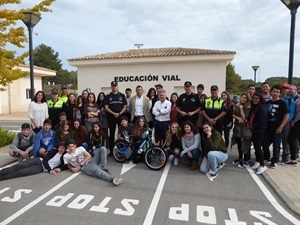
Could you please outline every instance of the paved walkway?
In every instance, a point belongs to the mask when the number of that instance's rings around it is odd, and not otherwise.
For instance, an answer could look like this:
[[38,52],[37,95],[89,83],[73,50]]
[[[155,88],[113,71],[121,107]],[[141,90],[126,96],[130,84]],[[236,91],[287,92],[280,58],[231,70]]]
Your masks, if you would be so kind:
[[[300,216],[300,163],[298,163],[297,166],[288,166],[279,164],[276,169],[269,169],[262,175],[267,181],[274,189],[276,192],[282,199],[294,212]],[[28,120],[27,113],[16,113],[12,114],[0,114],[0,121],[12,121],[17,120],[26,121]],[[8,146],[0,148],[0,167],[2,167],[16,161],[16,160],[9,156],[8,153],[9,147]]]

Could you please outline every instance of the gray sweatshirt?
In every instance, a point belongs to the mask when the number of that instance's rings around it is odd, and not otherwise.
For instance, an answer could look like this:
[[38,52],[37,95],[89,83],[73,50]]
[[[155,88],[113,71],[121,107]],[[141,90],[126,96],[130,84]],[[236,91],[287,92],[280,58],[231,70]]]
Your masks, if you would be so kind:
[[21,131],[16,135],[10,147],[14,152],[19,153],[23,150],[24,151],[25,149],[28,153],[33,150],[34,145],[35,141],[35,133],[31,130],[28,137],[24,136]]
[[183,149],[182,154],[184,154],[191,151],[192,150],[197,149],[197,147],[200,151],[202,150],[201,145],[201,141],[199,133],[197,133],[193,138],[189,140],[187,139],[186,139],[183,135],[181,139],[182,143],[182,147]]

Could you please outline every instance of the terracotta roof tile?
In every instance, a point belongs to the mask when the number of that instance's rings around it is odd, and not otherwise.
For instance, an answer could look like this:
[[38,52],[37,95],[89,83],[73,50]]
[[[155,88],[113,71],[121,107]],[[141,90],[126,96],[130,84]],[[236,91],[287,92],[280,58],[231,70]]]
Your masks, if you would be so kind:
[[75,58],[69,59],[67,60],[70,61],[74,61],[97,60],[118,59],[141,58],[161,57],[180,56],[213,55],[220,55],[233,54],[237,53],[233,51],[219,50],[196,49],[188,48],[152,48],[144,49],[140,48],[142,49],[135,49],[124,51],[108,53],[101,54]]

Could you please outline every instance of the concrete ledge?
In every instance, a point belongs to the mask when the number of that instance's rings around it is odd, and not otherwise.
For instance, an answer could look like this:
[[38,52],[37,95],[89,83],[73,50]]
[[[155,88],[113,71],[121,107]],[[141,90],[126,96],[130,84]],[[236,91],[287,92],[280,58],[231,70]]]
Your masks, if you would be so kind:
[[0,168],[5,166],[9,164],[17,161],[17,159],[12,157],[8,154],[9,148],[9,146],[4,146],[6,147],[1,147],[0,150]]

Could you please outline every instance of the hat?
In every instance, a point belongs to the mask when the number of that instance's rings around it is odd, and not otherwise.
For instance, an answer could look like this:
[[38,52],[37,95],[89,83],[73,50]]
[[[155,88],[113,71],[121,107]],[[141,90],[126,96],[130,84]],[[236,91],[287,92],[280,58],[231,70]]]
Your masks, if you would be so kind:
[[192,86],[192,83],[190,81],[186,81],[184,84],[184,86]]
[[58,90],[56,89],[52,89],[51,94],[58,94]]
[[162,88],[164,87],[160,84],[156,84],[158,85],[155,85],[155,87],[158,87]]
[[66,145],[75,144],[76,144],[76,141],[73,139],[68,139],[66,143],[68,144]]
[[62,90],[63,88],[67,88],[67,84],[62,84],[61,86]]
[[117,81],[112,81],[111,84],[111,86],[118,86],[118,85]]
[[216,85],[212,85],[210,89],[213,90],[218,90],[218,86]]
[[280,85],[282,87],[280,88],[289,89],[290,88],[290,84],[286,83],[284,83]]

